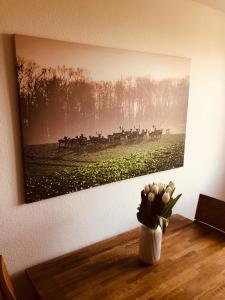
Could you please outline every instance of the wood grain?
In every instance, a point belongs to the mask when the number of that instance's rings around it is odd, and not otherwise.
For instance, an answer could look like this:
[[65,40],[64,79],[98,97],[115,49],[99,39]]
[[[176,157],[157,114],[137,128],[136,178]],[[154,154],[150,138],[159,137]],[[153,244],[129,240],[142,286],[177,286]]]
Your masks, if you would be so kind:
[[218,200],[214,198],[201,194],[200,194],[198,203],[195,217],[196,221],[205,223],[216,228],[221,230],[225,232],[225,201]]
[[167,232],[163,238],[162,253],[160,262],[153,266],[143,265],[138,259],[138,249],[139,229],[135,229],[112,238],[33,267],[27,270],[27,274],[39,298],[43,300],[97,300],[101,299],[114,300],[132,300],[136,299],[143,300],[172,300],[176,299],[185,300],[202,299],[206,300],[225,299],[225,235],[203,224],[196,223],[178,215],[174,215],[171,219]]

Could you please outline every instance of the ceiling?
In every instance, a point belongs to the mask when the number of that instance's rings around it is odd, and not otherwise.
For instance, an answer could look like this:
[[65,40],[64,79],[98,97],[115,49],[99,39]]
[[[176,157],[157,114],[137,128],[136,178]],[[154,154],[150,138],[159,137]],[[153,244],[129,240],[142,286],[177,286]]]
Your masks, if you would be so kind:
[[221,11],[225,12],[225,0],[193,0],[193,1],[201,3],[207,6],[211,7],[215,9],[221,10]]

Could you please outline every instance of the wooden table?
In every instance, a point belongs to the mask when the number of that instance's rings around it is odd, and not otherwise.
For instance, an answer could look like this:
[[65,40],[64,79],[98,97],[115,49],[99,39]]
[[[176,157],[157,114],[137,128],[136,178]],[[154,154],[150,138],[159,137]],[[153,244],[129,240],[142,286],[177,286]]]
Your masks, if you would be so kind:
[[43,300],[68,300],[109,299],[118,300],[122,299],[131,300],[137,299],[142,300],[164,299],[168,300],[181,299],[179,300],[194,299],[225,300],[225,235],[203,224],[193,222],[176,214],[171,219],[168,229],[163,239],[161,259],[156,266],[146,266],[138,261],[138,247],[139,229],[135,229],[107,240],[98,243],[28,269],[26,272],[39,298]]

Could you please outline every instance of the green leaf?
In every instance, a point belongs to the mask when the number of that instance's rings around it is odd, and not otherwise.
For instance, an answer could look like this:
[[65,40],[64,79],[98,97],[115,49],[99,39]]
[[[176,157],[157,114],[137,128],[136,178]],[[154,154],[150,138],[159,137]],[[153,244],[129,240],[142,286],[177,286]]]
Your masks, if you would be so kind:
[[171,209],[163,213],[162,212],[160,216],[167,219],[172,215],[172,209]]
[[177,197],[169,201],[164,208],[161,214],[162,217],[163,215],[163,217],[168,215],[178,200],[181,196],[183,194],[179,194]]
[[164,234],[165,232],[167,227],[169,223],[169,222],[166,218],[159,216],[159,224],[161,227]]

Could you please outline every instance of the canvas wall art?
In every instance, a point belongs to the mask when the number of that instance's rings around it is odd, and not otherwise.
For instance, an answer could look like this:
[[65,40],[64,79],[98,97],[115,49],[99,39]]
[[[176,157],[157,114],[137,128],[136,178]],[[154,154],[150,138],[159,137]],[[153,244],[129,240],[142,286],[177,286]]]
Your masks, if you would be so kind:
[[189,85],[190,59],[158,54],[153,54],[66,42],[40,38],[16,35],[15,40],[17,64],[17,73],[23,142],[26,201],[32,202],[134,177],[179,167],[183,166]]

